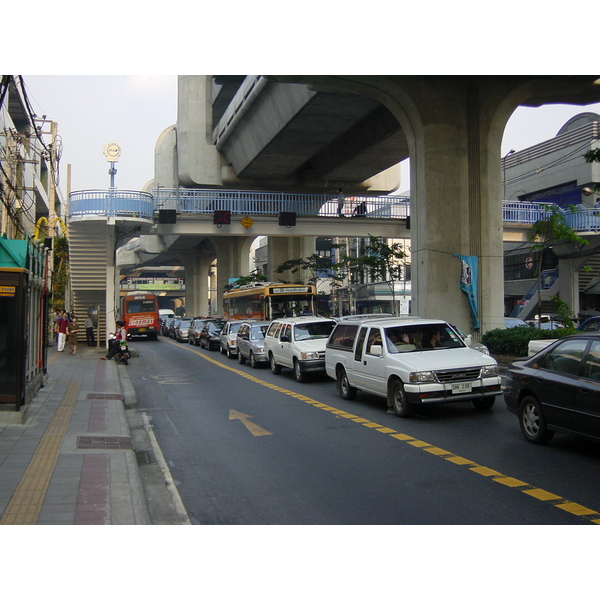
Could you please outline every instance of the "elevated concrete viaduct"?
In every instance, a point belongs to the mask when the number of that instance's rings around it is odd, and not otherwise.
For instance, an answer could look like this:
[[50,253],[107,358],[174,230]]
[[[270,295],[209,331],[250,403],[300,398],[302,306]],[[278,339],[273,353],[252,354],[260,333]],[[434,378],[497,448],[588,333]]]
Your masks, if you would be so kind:
[[341,186],[347,195],[382,194],[399,188],[397,162],[410,156],[411,222],[413,313],[426,317],[443,317],[470,331],[468,299],[458,286],[461,266],[455,255],[473,255],[479,257],[479,296],[480,318],[483,331],[503,325],[501,143],[505,125],[515,108],[553,103],[587,104],[600,101],[599,76],[262,76],[243,78],[184,76],[179,78],[178,121],[161,135],[156,150],[155,187],[222,187],[236,189],[310,190],[331,193]]

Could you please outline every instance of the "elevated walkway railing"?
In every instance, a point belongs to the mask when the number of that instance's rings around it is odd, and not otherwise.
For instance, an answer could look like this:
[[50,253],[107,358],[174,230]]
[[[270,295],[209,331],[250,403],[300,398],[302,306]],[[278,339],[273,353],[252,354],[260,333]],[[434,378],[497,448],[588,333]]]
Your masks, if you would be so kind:
[[[153,191],[157,209],[173,209],[182,214],[211,214],[217,210],[227,210],[234,214],[268,215],[275,216],[282,212],[293,212],[302,217],[338,217],[338,203],[337,196],[328,194],[305,194],[285,192],[242,191],[234,190],[168,189],[161,188]],[[345,217],[357,216],[381,219],[406,219],[409,213],[409,198],[397,196],[369,197],[345,197],[342,213]]]
[[69,196],[69,219],[74,220],[92,217],[140,218],[152,221],[154,212],[154,200],[152,195],[146,192],[122,190],[86,190],[72,192]]
[[[539,203],[511,203],[507,202],[503,204],[503,223],[533,224],[542,219],[548,214],[547,204]],[[582,204],[574,207],[573,211],[569,210],[559,209],[560,213],[564,215],[566,224],[575,231],[600,231],[600,210],[593,208],[585,208]]]
[[[530,310],[528,312],[528,307],[530,307],[532,302],[537,306],[538,294],[538,281],[536,280],[532,285],[526,294],[525,294],[509,316],[511,317],[528,318]],[[559,270],[557,266],[556,268],[542,271],[540,279],[542,293],[552,289],[558,280],[559,278]],[[521,316],[526,313],[528,313],[526,317]]]
[[[276,216],[281,212],[294,212],[301,217],[339,217],[337,196],[329,194],[306,194],[287,192],[270,192],[239,190],[201,189],[174,189],[158,188],[151,193],[123,190],[89,190],[72,192],[69,197],[69,217],[73,219],[89,217],[129,217],[153,220],[155,211],[163,209],[175,210],[180,214],[211,214],[217,210],[229,210],[233,214]],[[410,198],[403,196],[347,196],[341,211],[342,216],[383,219],[405,219],[410,216]],[[543,218],[548,212],[544,203],[504,202],[503,207],[503,223],[531,225]],[[579,205],[572,211],[560,209],[568,226],[579,232],[600,232],[600,210]]]

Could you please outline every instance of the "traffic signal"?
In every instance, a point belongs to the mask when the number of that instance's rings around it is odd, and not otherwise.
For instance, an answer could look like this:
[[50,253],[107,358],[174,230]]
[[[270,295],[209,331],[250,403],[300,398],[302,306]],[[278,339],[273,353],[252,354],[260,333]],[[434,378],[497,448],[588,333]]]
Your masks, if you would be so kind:
[[291,227],[296,225],[296,212],[279,212],[279,226]]
[[213,223],[220,226],[225,224],[229,225],[231,222],[231,212],[227,210],[215,210],[213,214]]
[[176,210],[166,210],[162,209],[158,211],[158,220],[159,224],[176,224]]

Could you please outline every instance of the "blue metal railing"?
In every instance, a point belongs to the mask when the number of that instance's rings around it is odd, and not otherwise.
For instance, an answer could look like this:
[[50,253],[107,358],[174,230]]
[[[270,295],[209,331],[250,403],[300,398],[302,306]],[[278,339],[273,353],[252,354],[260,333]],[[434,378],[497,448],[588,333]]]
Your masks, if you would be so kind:
[[[519,315],[538,291],[538,281],[536,280],[509,316],[514,317],[518,317]],[[542,271],[541,278],[541,290],[549,290],[556,282],[559,276],[559,270],[557,266],[556,268]]]
[[[338,217],[338,203],[337,196],[329,194],[307,194],[284,192],[241,191],[235,190],[169,189],[161,188],[153,191],[157,209],[173,209],[182,214],[211,214],[216,210],[229,210],[233,214],[244,214],[277,216],[280,212],[293,212],[302,217]],[[345,197],[342,216],[363,216],[369,218],[381,218],[404,219],[409,215],[409,198],[397,196],[371,197]]]
[[137,191],[105,190],[87,190],[72,192],[69,196],[69,218],[73,219],[96,216],[103,218],[109,217],[128,218],[140,218],[153,220],[154,206],[154,200],[151,194]]
[[[554,205],[538,203],[503,203],[503,223],[509,223],[532,224],[546,217],[551,211],[547,208]],[[573,206],[573,210],[558,209],[560,213],[564,216],[566,224],[575,231],[600,231],[600,210],[593,208],[586,208],[582,205]]]
[[[338,198],[333,194],[305,194],[286,192],[272,192],[208,189],[171,189],[159,188],[150,193],[134,191],[106,190],[89,190],[72,192],[69,197],[69,218],[95,217],[133,217],[153,220],[156,210],[167,209],[175,210],[180,214],[211,214],[216,210],[229,210],[233,214],[276,216],[281,212],[294,212],[300,217],[338,217]],[[340,214],[346,217],[355,217],[385,219],[406,219],[410,214],[410,198],[401,196],[356,196],[346,197]],[[545,203],[504,202],[503,207],[503,223],[531,225],[543,218],[550,212]],[[600,231],[600,210],[585,208],[581,204],[572,211],[560,209],[568,226],[577,232]]]

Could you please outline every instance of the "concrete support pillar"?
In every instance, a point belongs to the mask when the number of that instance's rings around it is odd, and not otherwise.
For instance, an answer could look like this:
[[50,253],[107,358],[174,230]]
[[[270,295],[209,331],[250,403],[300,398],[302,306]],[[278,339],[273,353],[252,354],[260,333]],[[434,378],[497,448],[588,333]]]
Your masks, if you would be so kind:
[[454,255],[475,255],[479,261],[479,282],[478,297],[481,332],[503,326],[503,266],[500,149],[505,124],[512,110],[503,91],[465,80],[446,80],[437,87],[419,78],[401,78],[403,86],[397,90],[396,103],[388,105],[405,129],[411,150],[411,241],[412,263],[412,313],[421,317],[446,319],[466,331],[473,331],[467,294],[460,289],[461,261]]
[[109,333],[115,331],[115,321],[121,317],[119,313],[120,309],[120,303],[118,279],[118,272],[116,268],[115,229],[114,224],[110,224],[110,218],[107,223],[106,274],[106,315],[105,330],[107,343]]
[[294,274],[290,272],[280,273],[276,273],[276,268],[287,260],[305,258],[315,253],[315,237],[270,237],[268,241],[267,260],[267,265],[268,271],[267,276],[268,280],[276,282],[281,280],[288,281],[293,281],[297,279],[305,279],[305,274]]
[[573,313],[577,315],[580,309],[579,296],[579,271],[587,259],[568,258],[570,259],[559,259],[559,296],[561,300],[565,302],[570,306]]
[[251,236],[246,237],[238,237],[222,238],[220,237],[210,238],[216,250],[217,260],[216,294],[217,298],[216,306],[212,308],[214,312],[222,313],[222,296],[230,278],[246,276],[250,273],[250,247],[255,238]]

